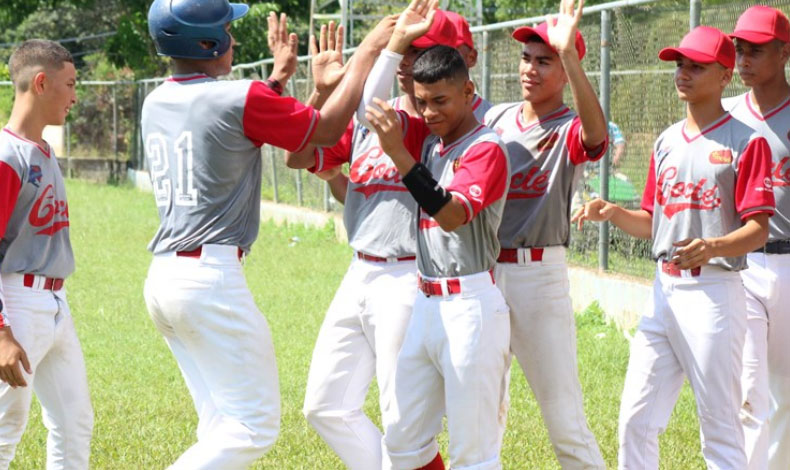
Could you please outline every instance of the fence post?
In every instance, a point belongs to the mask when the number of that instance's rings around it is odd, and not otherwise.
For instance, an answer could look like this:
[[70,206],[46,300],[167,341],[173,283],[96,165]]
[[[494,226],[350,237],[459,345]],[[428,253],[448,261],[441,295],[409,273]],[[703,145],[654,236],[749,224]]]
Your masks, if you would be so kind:
[[491,63],[490,58],[491,53],[490,50],[490,36],[488,31],[483,31],[482,48],[483,55],[482,58],[482,82],[481,86],[482,90],[482,97],[486,100],[490,101],[491,98],[490,87],[491,72],[490,67]]
[[70,122],[67,121],[65,127],[66,149],[67,171],[67,177],[72,179],[73,174],[71,158],[70,131]]
[[276,165],[276,154],[274,147],[271,145],[267,145],[269,151],[272,167],[272,176],[273,192],[274,190],[273,196],[274,202],[278,204],[279,200],[278,183]]
[[303,204],[303,200],[302,187],[301,176],[302,170],[298,168],[295,173],[295,177],[297,196],[297,203],[300,208]]
[[689,30],[692,30],[700,24],[701,8],[702,0],[690,0]]
[[113,114],[113,151],[114,155],[113,168],[111,172],[111,179],[114,173],[118,170],[119,174],[115,176],[120,180],[120,172],[118,160],[118,117],[117,94],[117,82],[112,85]]
[[322,187],[323,191],[323,199],[324,203],[323,207],[325,212],[329,212],[331,207],[330,204],[330,194],[329,183],[326,181],[321,180],[323,181]]
[[[601,10],[601,46],[600,55],[601,61],[600,65],[601,71],[599,86],[600,92],[600,101],[608,130],[608,124],[610,117],[610,54],[611,32],[611,10]],[[599,225],[598,265],[600,270],[608,270],[609,244],[609,222],[604,222]],[[600,197],[605,200],[609,200],[609,160],[610,150],[607,150],[599,163]]]

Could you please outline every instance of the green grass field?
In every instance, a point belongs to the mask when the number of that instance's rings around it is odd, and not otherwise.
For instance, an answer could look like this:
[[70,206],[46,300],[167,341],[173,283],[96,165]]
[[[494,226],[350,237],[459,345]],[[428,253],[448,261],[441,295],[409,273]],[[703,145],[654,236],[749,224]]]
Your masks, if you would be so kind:
[[[142,287],[151,256],[145,249],[158,224],[152,196],[132,189],[68,181],[72,236],[78,269],[67,285],[69,299],[86,359],[96,420],[91,459],[93,469],[164,469],[195,440],[196,419],[189,396],[173,358],[147,315],[142,296]],[[245,268],[250,288],[273,330],[281,385],[283,411],[281,435],[275,447],[253,467],[257,469],[342,469],[342,464],[310,428],[300,413],[312,347],[325,311],[350,259],[351,249],[334,241],[331,231],[264,225]],[[627,343],[622,334],[602,320],[601,313],[592,308],[577,317],[580,371],[588,419],[609,467],[616,468],[618,406],[628,356]],[[558,469],[539,411],[520,370],[514,366],[511,390],[511,411],[502,454],[505,469]],[[661,443],[662,469],[703,469],[693,399],[686,386]],[[34,403],[30,422],[19,448],[12,469],[43,469],[45,465],[45,435],[38,404]],[[365,408],[369,415],[378,417],[374,386]]]

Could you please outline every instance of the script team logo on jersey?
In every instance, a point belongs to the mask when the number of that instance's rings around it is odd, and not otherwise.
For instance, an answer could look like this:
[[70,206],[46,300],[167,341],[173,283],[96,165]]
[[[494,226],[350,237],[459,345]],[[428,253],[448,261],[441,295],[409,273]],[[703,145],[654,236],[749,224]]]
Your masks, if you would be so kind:
[[537,150],[540,152],[544,152],[550,150],[555,146],[559,139],[559,132],[554,132],[540,140],[537,145]]
[[383,151],[380,146],[375,146],[364,153],[357,159],[352,162],[349,171],[349,179],[353,184],[360,185],[353,190],[364,194],[366,199],[375,193],[383,191],[406,191],[406,187],[402,185],[400,175],[397,169],[389,158],[381,158],[387,155]]
[[28,182],[33,184],[35,187],[39,187],[43,174],[40,165],[31,165],[30,168],[28,178]]
[[715,150],[709,154],[709,162],[713,164],[729,164],[733,162],[733,156],[731,150],[727,149],[720,150]]
[[65,200],[57,200],[54,191],[53,185],[49,184],[43,190],[31,209],[28,218],[28,222],[34,227],[42,229],[35,233],[38,235],[47,235],[51,236],[60,230],[69,226],[68,213],[68,206]]
[[679,172],[676,167],[668,167],[659,175],[656,186],[656,202],[662,206],[664,215],[670,220],[677,213],[687,210],[713,210],[721,205],[721,200],[718,196],[718,185],[706,188],[707,178],[702,178],[697,182],[673,181]]
[[528,170],[513,173],[510,184],[510,191],[508,192],[507,199],[528,199],[537,198],[545,195],[549,185],[551,172],[550,169],[541,170],[539,166],[534,166]]
[[786,156],[777,161],[772,162],[772,169],[771,173],[773,180],[772,182],[774,186],[790,186],[790,156]]

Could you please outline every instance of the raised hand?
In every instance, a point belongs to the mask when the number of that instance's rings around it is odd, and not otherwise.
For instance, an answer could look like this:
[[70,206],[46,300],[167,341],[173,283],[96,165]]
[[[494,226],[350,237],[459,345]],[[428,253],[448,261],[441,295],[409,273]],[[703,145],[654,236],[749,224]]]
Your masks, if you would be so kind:
[[317,91],[321,93],[330,92],[338,85],[345,72],[342,53],[344,33],[344,29],[342,25],[336,28],[335,24],[332,20],[328,25],[321,26],[318,42],[312,34],[310,40],[310,50],[312,58],[311,63],[314,83]]
[[394,163],[398,164],[396,160],[398,154],[405,149],[401,125],[397,112],[385,101],[377,98],[373,98],[373,102],[375,106],[367,106],[365,116],[372,126],[378,135],[382,150],[392,158]]
[[295,33],[288,34],[287,17],[283,12],[280,16],[279,21],[275,12],[270,12],[268,19],[268,44],[274,58],[273,70],[270,78],[276,80],[283,86],[292,75],[296,72],[297,66],[297,61],[298,39]]
[[399,15],[390,15],[383,18],[365,37],[359,47],[366,47],[371,49],[378,53],[386,47],[393,33]]
[[574,9],[575,0],[561,0],[559,12],[557,16],[550,17],[547,22],[547,32],[550,45],[561,55],[565,52],[577,54],[575,47],[576,34],[580,20],[582,15],[584,0],[579,0],[578,8]]
[[412,41],[420,37],[429,31],[435,15],[438,4],[438,0],[412,0],[408,7],[399,16],[391,39],[387,48],[395,52],[404,53],[408,48]]

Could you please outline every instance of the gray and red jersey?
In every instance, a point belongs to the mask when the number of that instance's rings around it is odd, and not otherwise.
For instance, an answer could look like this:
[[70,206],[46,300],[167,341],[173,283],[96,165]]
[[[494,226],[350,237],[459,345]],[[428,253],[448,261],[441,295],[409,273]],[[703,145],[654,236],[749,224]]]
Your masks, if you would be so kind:
[[261,182],[261,166],[260,145],[269,144],[292,151],[303,149],[317,127],[319,113],[292,98],[279,96],[262,82],[245,80],[219,81],[204,75],[198,74],[170,78],[151,93],[144,102],[142,114],[142,136],[161,224],[148,249],[155,253],[194,250],[204,244],[236,245],[248,252],[258,233],[260,216]]
[[67,278],[74,270],[74,259],[69,237],[69,212],[64,183],[54,151],[23,138],[4,128],[0,133],[0,272],[5,273],[35,274],[55,278]]
[[772,158],[771,175],[776,205],[776,211],[769,221],[770,227],[769,241],[790,240],[790,96],[774,109],[762,113],[754,109],[748,93],[739,96],[723,100],[724,108],[729,110],[733,117],[756,130],[759,135],[765,137],[771,149]]
[[430,277],[456,277],[482,272],[493,268],[500,249],[497,233],[501,220],[510,173],[506,147],[496,134],[489,128],[481,124],[446,147],[438,136],[431,135],[421,118],[408,117],[403,112],[402,119],[409,121],[409,125],[423,130],[412,133],[412,137],[403,139],[407,149],[412,153],[420,152],[423,162],[440,185],[465,204],[466,223],[451,232],[444,231],[432,217],[420,209],[418,219],[417,254],[417,268],[422,275]]
[[608,140],[594,149],[588,149],[583,145],[581,121],[577,115],[565,105],[547,114],[534,123],[525,123],[522,112],[524,103],[520,102],[494,106],[486,115],[485,124],[493,129],[505,143],[510,158],[511,176],[502,222],[499,231],[499,239],[503,248],[542,247],[557,245],[568,245],[570,234],[570,205],[577,182],[583,171],[583,163],[597,160],[603,156]]
[[[741,227],[745,219],[761,212],[772,214],[775,206],[770,175],[771,163],[770,148],[766,140],[745,124],[726,113],[695,136],[689,136],[685,130],[685,120],[673,125],[663,132],[655,142],[641,207],[652,215],[653,258],[670,261],[676,252],[673,243],[686,239],[717,237],[723,236]],[[735,271],[746,269],[746,256],[712,258],[709,264]]]
[[[344,222],[350,246],[355,250],[380,257],[406,257],[416,255],[416,227],[414,223],[418,207],[416,202],[408,192],[396,167],[389,157],[382,149],[377,134],[368,130],[354,118],[337,144],[331,147],[315,148],[315,166],[309,171],[318,172],[328,170],[350,162],[348,188],[344,205]],[[423,127],[412,128],[408,120],[402,119],[404,138],[411,138],[413,133],[423,131]],[[389,102],[398,110],[399,98]],[[418,151],[412,154],[418,162],[420,155]],[[422,138],[417,134],[413,138]]]

